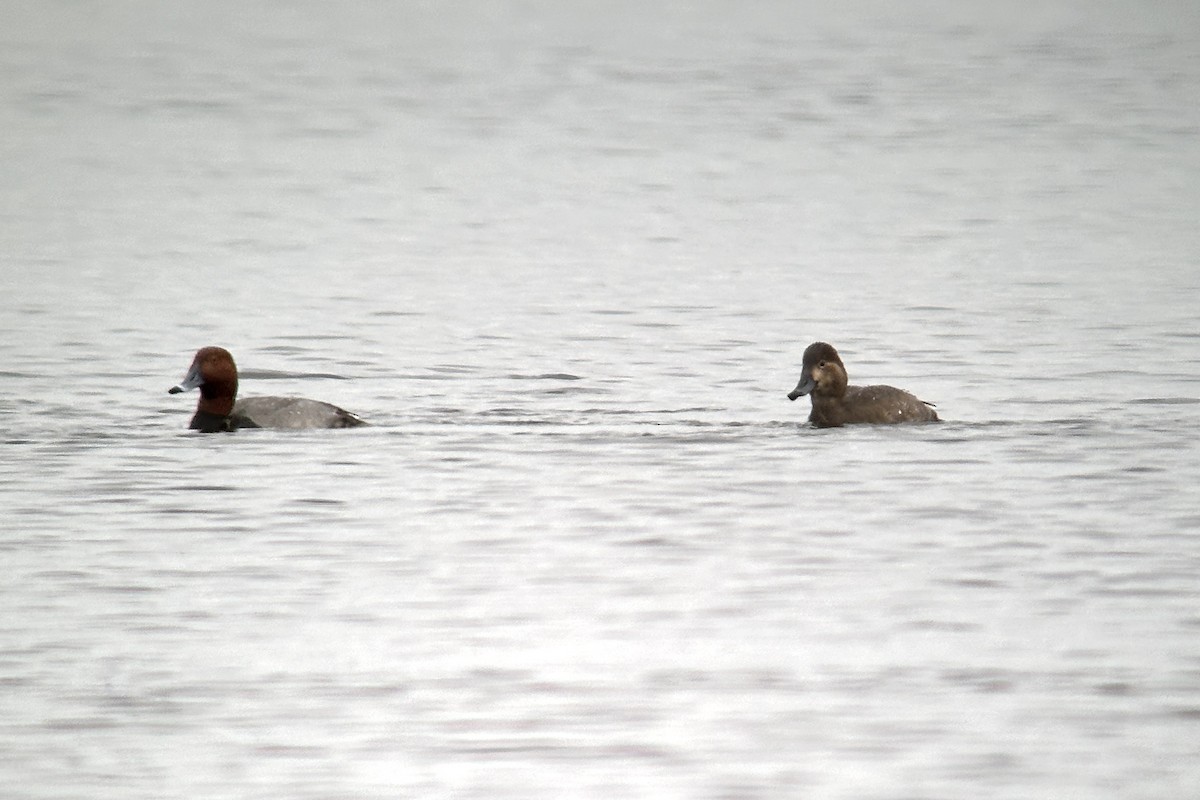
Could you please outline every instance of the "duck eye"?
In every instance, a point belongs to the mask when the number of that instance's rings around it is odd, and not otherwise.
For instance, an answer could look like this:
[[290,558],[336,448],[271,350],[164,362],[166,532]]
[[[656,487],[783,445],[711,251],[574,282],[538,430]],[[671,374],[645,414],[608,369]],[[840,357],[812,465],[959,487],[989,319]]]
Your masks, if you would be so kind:
[[818,365],[819,368],[823,368],[827,365],[825,360],[821,360]]

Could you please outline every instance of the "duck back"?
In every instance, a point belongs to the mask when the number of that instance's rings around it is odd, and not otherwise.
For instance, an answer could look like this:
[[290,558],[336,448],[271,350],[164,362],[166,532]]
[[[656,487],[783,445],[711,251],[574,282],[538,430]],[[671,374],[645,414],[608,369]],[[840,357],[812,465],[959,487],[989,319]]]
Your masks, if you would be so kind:
[[362,426],[368,424],[356,415],[330,403],[298,397],[262,396],[242,398],[235,405],[233,414],[238,420],[238,426],[282,429],[345,428]]
[[937,421],[938,417],[934,408],[908,392],[898,388],[886,385],[871,385],[867,386],[849,386],[842,401],[847,417],[844,424],[866,423],[871,424],[893,424],[907,422],[926,422]]

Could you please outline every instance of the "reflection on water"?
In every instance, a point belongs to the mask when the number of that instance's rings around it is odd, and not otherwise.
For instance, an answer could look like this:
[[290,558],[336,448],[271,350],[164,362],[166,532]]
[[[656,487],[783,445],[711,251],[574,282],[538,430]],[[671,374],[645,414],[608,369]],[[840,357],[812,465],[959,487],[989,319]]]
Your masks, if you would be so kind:
[[[1012,23],[978,8],[762,13],[717,2],[692,10],[514,8],[287,10],[121,6],[84,17],[69,3],[11,14],[4,45],[0,369],[4,581],[0,622],[0,774],[19,797],[239,796],[688,797],[1191,797],[1199,790],[1195,485],[1198,366],[1193,307],[1196,199],[1197,60],[1193,29],[1143,12],[1081,15],[1053,3]],[[368,429],[199,436],[185,430],[194,402],[165,392],[200,345],[233,349],[247,393],[316,395],[371,418]],[[819,337],[837,345],[857,383],[895,383],[937,403],[942,425],[812,430],[804,403],[787,403],[805,344]]]

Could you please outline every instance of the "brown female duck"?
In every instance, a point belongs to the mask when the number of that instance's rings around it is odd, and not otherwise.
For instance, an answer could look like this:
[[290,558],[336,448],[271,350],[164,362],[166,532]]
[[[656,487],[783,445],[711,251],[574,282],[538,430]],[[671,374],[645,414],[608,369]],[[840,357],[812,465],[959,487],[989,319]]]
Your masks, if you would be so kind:
[[824,342],[815,342],[806,349],[803,357],[802,376],[796,387],[787,397],[793,401],[804,395],[811,395],[812,409],[809,419],[816,427],[836,427],[848,424],[888,424],[939,421],[932,405],[903,390],[885,385],[849,386],[845,366],[834,347]]

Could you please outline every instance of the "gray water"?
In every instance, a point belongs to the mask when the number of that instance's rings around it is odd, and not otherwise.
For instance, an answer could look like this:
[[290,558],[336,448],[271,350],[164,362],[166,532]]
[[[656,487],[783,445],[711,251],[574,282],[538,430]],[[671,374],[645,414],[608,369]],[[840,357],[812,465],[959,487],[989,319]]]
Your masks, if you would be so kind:
[[[714,0],[694,3],[200,3],[6,3],[0,32],[0,785],[9,798],[1194,798],[1200,795],[1200,329],[1200,13],[1192,2],[985,4],[748,4]],[[196,395],[168,396],[200,345],[226,345],[240,362],[243,394],[299,394],[338,403],[373,421],[361,430],[197,435],[186,430]],[[819,338],[839,346],[854,382],[897,384],[938,405],[942,425],[814,430],[805,401],[788,403],[804,346]]]

